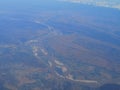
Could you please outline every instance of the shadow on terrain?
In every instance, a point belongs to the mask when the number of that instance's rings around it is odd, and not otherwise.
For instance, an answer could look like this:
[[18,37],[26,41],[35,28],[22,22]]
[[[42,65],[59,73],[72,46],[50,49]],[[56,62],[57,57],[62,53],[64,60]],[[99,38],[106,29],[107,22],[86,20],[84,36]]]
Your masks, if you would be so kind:
[[99,88],[98,90],[120,90],[120,85],[116,84],[106,84],[100,87]]

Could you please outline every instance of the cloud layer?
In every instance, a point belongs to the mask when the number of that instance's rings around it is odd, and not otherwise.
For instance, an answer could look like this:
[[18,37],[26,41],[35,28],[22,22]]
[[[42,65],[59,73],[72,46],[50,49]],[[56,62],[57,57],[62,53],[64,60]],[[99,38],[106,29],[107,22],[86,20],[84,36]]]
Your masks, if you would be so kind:
[[76,3],[79,3],[91,5],[100,6],[107,7],[120,9],[120,1],[118,0],[61,0],[59,1],[64,1]]

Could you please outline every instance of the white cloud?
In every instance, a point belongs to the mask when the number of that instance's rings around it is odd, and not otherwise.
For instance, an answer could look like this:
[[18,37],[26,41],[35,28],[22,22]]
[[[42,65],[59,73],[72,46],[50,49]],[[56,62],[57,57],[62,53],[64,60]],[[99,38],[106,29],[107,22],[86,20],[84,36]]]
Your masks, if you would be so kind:
[[79,3],[91,5],[100,6],[107,7],[120,9],[120,1],[116,0],[58,0],[60,1],[64,1],[68,2]]

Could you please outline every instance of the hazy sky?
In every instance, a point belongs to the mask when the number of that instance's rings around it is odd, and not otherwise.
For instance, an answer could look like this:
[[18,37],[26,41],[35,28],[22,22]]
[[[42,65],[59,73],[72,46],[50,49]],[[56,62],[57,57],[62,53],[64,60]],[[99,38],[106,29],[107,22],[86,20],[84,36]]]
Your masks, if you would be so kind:
[[[62,8],[66,7],[61,3],[66,3],[73,2],[73,1],[81,3],[94,5],[101,6],[116,8],[119,8],[120,10],[120,0],[0,0],[0,12],[7,11],[22,11],[35,10],[46,9],[46,10],[51,8],[53,9],[57,9],[57,7],[62,7]],[[80,1],[82,2],[79,2]]]
[[58,1],[54,0],[56,1],[52,0],[0,0],[0,11],[8,11],[19,10],[23,10],[38,9],[45,8],[49,9],[51,7],[52,9],[52,6],[56,5],[56,2]]

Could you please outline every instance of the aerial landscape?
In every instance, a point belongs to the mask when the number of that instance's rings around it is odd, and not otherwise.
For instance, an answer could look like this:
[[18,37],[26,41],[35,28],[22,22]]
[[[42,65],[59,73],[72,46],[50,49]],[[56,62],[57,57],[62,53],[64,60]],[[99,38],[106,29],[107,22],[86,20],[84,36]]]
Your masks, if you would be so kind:
[[20,0],[22,1],[12,0],[2,0],[0,3],[0,90],[120,90],[120,0],[43,0],[32,0],[28,1]]

